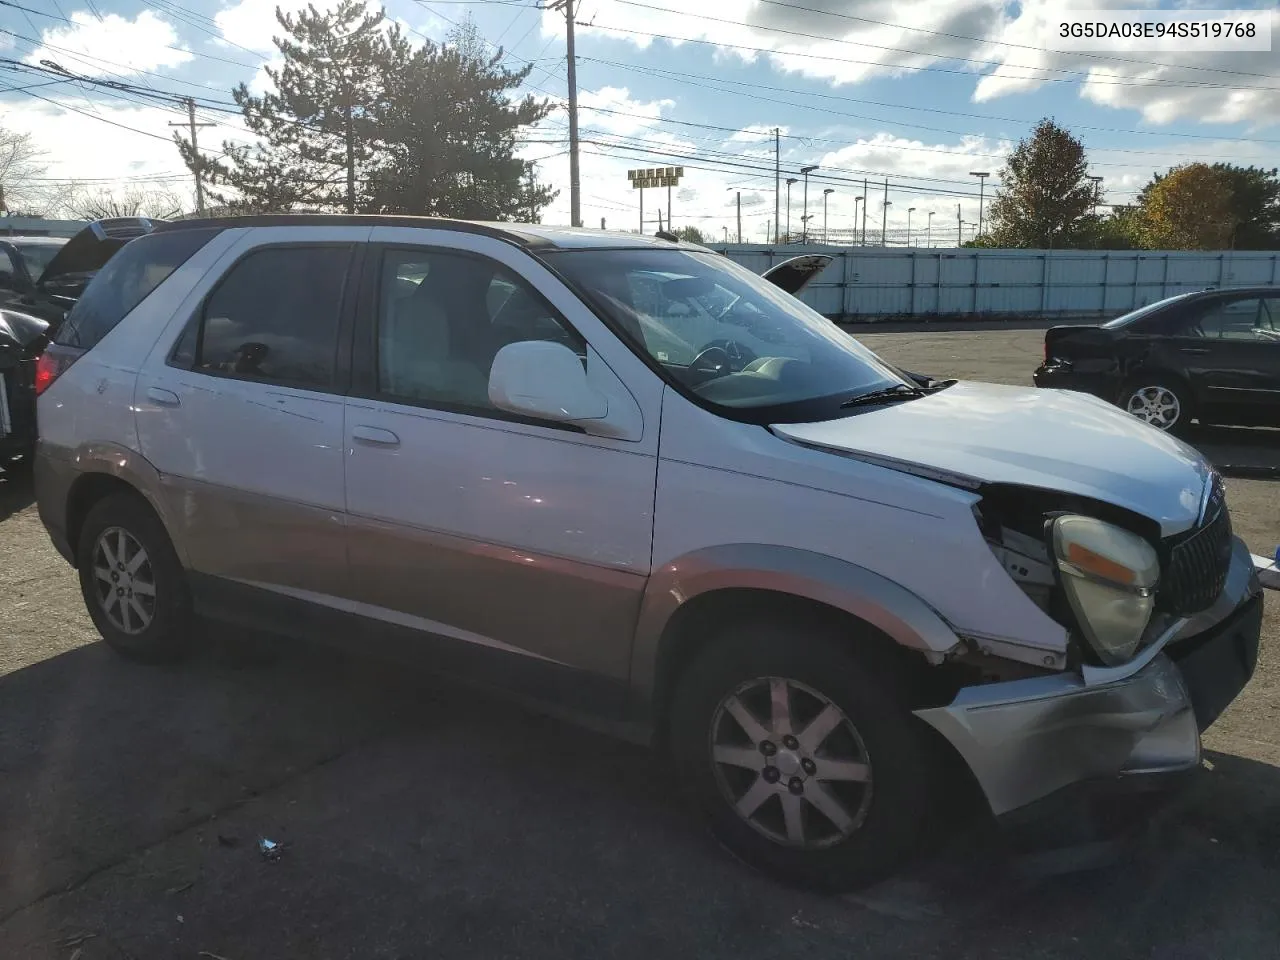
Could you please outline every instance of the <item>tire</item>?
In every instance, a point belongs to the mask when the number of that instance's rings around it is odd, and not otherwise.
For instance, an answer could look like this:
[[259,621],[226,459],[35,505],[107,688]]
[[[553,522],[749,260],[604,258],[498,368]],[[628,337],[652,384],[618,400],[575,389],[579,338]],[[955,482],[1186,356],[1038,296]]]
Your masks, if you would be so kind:
[[[1163,375],[1153,375],[1146,377],[1138,377],[1129,381],[1120,392],[1118,407],[1158,429],[1176,435],[1184,432],[1196,414],[1193,397],[1186,385],[1177,379]],[[1177,407],[1170,418],[1168,405],[1170,401]]]
[[[898,694],[894,665],[889,657],[854,655],[847,647],[857,640],[818,626],[764,622],[738,625],[708,646],[685,671],[674,695],[670,717],[669,742],[677,774],[718,839],[740,859],[788,883],[825,891],[848,890],[881,880],[905,864],[916,851],[928,819],[932,753],[923,731]],[[784,681],[799,743],[781,738],[769,712],[771,694]],[[807,724],[827,714],[827,706],[835,707],[844,719],[822,740]],[[738,719],[744,706],[769,738],[763,748]],[[740,815],[733,802],[749,807],[761,796],[766,796],[750,819]],[[844,817],[828,817],[833,796]],[[866,780],[854,780],[858,763],[864,764]],[[734,762],[713,762],[716,749]],[[778,772],[772,783],[766,769],[772,765]]]
[[[150,506],[137,494],[115,493],[95,503],[85,518],[77,547],[77,564],[82,592],[88,613],[105,641],[122,656],[142,662],[173,662],[189,654],[194,643],[195,628],[186,576],[164,526]],[[145,556],[139,565],[139,548]]]

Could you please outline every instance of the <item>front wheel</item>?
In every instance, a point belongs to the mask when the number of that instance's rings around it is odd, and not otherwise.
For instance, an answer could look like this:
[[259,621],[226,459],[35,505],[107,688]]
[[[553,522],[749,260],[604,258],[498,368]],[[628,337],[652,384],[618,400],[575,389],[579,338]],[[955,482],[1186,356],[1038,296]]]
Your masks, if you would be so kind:
[[1134,380],[1122,391],[1120,405],[1127,412],[1160,430],[1172,433],[1178,432],[1188,425],[1193,415],[1191,398],[1185,387],[1169,379],[1148,377]]
[[895,684],[877,658],[857,657],[848,651],[859,639],[828,636],[821,631],[763,623],[743,626],[710,645],[685,672],[673,702],[670,735],[676,770],[718,838],[741,859],[789,882],[820,889],[849,889],[882,879],[903,864],[914,851],[929,807],[929,751],[915,719],[892,692]]

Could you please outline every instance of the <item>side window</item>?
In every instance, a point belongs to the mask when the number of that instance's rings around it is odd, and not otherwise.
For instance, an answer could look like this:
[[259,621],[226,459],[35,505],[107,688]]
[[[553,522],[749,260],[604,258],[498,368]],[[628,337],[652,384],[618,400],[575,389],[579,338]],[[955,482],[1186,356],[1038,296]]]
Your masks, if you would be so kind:
[[307,388],[326,389],[333,385],[341,305],[351,253],[350,245],[265,248],[249,254],[233,266],[204,304],[193,369]]
[[1249,298],[1217,301],[1205,309],[1187,331],[1191,335],[1199,335],[1211,339],[1252,340],[1263,339],[1258,331],[1269,324],[1262,298]]
[[177,229],[158,232],[140,237],[125,244],[91,280],[57,333],[56,343],[88,350],[92,347],[176,270],[218,233],[217,229]]
[[385,252],[381,268],[377,323],[377,387],[380,394],[412,401],[493,409],[488,398],[488,379],[495,355],[506,344],[529,340],[551,340],[565,344],[585,361],[586,343],[531,286],[498,263],[478,257],[438,251],[392,249]]
[[5,289],[14,289],[16,284],[16,267],[10,254],[7,250],[0,249],[0,288]]

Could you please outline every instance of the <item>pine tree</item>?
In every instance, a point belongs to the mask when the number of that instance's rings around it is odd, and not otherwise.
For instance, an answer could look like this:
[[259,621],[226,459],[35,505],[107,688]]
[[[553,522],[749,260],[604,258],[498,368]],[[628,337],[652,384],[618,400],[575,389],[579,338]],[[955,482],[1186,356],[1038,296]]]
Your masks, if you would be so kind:
[[516,72],[502,66],[502,49],[490,55],[469,20],[441,46],[428,42],[413,51],[398,46],[378,117],[381,143],[378,168],[370,183],[369,210],[487,220],[537,220],[538,212],[553,200],[556,192],[533,181],[533,164],[514,155],[520,128],[537,123],[551,111],[551,105],[531,97],[508,99],[508,92],[518,88],[532,70],[532,64]]
[[1004,247],[1057,248],[1071,245],[1085,223],[1095,199],[1093,184],[1087,178],[1087,163],[1082,143],[1053,121],[1045,119],[1035,129],[1030,139],[1021,141],[1009,156],[1001,176],[1001,185],[991,206],[991,238],[995,245]]
[[243,83],[232,92],[249,130],[259,138],[256,145],[224,143],[222,159],[197,158],[182,139],[177,140],[187,166],[207,180],[211,200],[236,212],[286,211],[298,208],[355,212],[364,207],[363,189],[370,173],[378,132],[375,118],[386,90],[382,79],[392,70],[393,43],[400,42],[397,30],[385,31],[383,11],[370,11],[362,0],[342,0],[337,7],[322,13],[312,6],[294,16],[275,11],[285,35],[273,39],[284,60],[280,67],[264,67],[273,89],[256,98]]

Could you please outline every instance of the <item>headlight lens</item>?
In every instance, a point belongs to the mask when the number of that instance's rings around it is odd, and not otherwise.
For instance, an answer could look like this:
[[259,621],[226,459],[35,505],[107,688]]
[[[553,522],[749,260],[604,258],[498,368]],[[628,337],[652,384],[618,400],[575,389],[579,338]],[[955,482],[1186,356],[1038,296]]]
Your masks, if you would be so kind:
[[1055,519],[1052,530],[1052,543],[1064,591],[1082,632],[1098,656],[1108,665],[1120,664],[1130,659],[1138,647],[1153,610],[1155,588],[1159,575],[1159,560],[1154,548],[1142,538],[1126,530],[1091,517],[1068,515]]

